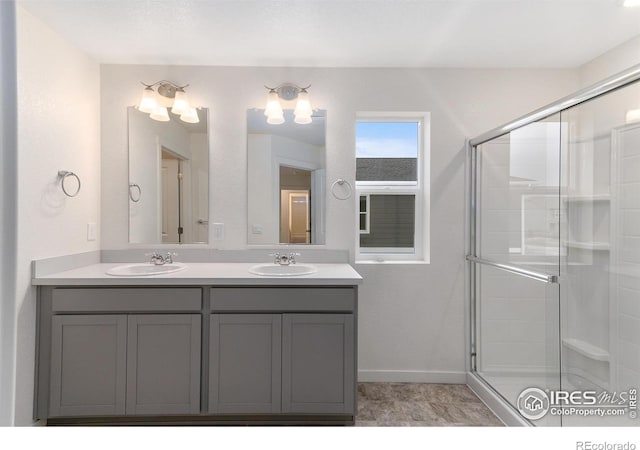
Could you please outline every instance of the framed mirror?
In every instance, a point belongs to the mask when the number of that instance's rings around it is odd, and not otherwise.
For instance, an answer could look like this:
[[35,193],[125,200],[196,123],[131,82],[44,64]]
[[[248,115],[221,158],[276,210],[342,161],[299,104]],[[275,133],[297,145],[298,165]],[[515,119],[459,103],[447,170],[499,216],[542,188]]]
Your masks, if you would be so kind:
[[314,110],[311,124],[295,124],[292,110],[284,110],[285,123],[275,125],[267,124],[263,109],[251,109],[247,113],[248,189],[248,241],[249,245],[298,244],[325,244],[325,188],[326,168],[325,129],[326,110]]
[[208,108],[197,109],[199,123],[185,123],[172,113],[168,122],[155,121],[135,107],[128,107],[129,173],[129,242],[149,244],[184,244],[207,243],[209,234],[209,163]]

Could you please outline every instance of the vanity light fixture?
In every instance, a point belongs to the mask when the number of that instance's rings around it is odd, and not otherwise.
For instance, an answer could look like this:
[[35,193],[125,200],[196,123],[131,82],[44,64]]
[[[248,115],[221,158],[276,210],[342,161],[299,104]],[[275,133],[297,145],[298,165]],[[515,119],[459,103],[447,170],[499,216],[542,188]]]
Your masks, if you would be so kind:
[[285,123],[282,106],[279,100],[292,101],[297,99],[296,106],[294,112],[294,122],[300,124],[308,124],[312,122],[312,110],[307,89],[311,86],[301,87],[291,83],[283,83],[276,87],[271,87],[265,86],[269,91],[264,113],[267,118],[267,123],[272,124],[280,124]]
[[179,116],[182,121],[190,123],[198,123],[199,120],[196,108],[190,106],[185,89],[189,85],[180,86],[170,81],[162,80],[152,84],[148,84],[141,82],[145,87],[138,108],[142,112],[149,113],[152,119],[165,122],[170,120],[167,108],[171,106],[171,113]]

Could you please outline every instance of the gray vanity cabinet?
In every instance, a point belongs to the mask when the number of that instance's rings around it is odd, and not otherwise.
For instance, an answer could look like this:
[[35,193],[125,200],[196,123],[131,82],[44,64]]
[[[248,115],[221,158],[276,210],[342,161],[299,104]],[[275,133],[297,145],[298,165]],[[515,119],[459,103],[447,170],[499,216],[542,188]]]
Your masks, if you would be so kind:
[[145,315],[59,315],[52,318],[51,388],[50,397],[50,417],[113,415],[196,414],[200,412],[200,315],[172,314]]
[[352,314],[212,314],[210,339],[209,408],[211,413],[302,413],[325,414],[352,414],[354,407],[354,323]]
[[209,350],[209,412],[259,414],[265,413],[355,416],[356,337],[355,333],[356,289],[349,287],[283,287],[211,288],[211,318]]
[[279,413],[281,408],[281,314],[211,314],[210,339],[209,406],[210,413]]
[[39,291],[35,419],[48,419],[50,424],[81,423],[220,423],[224,424],[295,423],[353,424],[356,412],[357,310],[357,286],[272,286],[209,286],[159,287],[143,286],[99,287],[87,286],[41,287]]
[[64,418],[94,416],[163,415],[200,414],[201,370],[201,305],[202,289],[192,288],[53,288],[41,292],[39,344],[38,385],[38,417]]
[[354,322],[352,314],[283,314],[282,411],[289,413],[317,413],[352,414],[354,409],[355,366],[354,361]]
[[51,325],[51,375],[50,416],[124,415],[125,411],[126,381],[126,357],[127,317],[123,315],[66,315],[53,317]]

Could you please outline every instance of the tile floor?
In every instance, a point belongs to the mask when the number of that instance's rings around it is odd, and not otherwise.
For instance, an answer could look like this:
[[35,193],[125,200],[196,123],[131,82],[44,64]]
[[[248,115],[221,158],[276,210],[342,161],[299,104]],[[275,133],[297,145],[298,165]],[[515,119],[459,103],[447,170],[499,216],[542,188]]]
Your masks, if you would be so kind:
[[358,383],[358,413],[356,419],[356,426],[503,426],[502,422],[494,415],[466,385],[414,383],[368,383]]

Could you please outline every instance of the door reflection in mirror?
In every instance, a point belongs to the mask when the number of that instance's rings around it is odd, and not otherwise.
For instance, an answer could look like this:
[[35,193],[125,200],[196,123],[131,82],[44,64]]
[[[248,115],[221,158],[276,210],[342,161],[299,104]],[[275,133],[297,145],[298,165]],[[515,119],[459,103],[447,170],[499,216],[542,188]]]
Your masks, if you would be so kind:
[[207,243],[209,232],[208,226],[209,212],[208,200],[209,176],[208,110],[203,108],[197,110],[200,120],[199,124],[191,124],[176,120],[161,122],[150,119],[148,115],[131,106],[128,110],[129,140],[129,184],[139,185],[140,195],[132,200],[129,195],[129,239],[131,243],[167,244],[182,243]]
[[162,205],[161,209],[162,213],[162,243],[169,243],[182,242],[182,236],[184,232],[182,225],[183,216],[182,205],[182,183],[183,177],[182,158],[163,147],[162,152],[162,163],[161,167],[162,179]]
[[311,230],[311,219],[310,204],[312,171],[292,167],[280,166],[280,190],[281,194],[280,207],[281,214],[280,221],[280,243],[285,243],[308,244],[312,243]]

